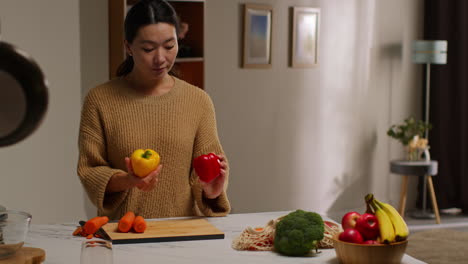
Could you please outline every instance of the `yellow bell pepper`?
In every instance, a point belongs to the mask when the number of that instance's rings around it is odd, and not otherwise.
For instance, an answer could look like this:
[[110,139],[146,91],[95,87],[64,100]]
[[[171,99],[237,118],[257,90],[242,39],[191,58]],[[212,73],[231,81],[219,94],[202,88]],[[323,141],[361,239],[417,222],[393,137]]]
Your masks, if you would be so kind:
[[158,153],[151,149],[145,149],[147,150],[140,149],[136,149],[132,154],[130,159],[132,164],[133,170],[135,175],[139,177],[143,177],[147,176],[150,172],[154,171],[158,166],[160,162],[160,156]]

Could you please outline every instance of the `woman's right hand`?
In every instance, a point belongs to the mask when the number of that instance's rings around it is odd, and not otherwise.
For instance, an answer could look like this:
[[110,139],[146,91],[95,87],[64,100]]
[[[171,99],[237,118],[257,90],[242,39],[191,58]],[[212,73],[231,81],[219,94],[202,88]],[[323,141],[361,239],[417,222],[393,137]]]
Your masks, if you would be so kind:
[[136,187],[141,190],[146,192],[154,189],[158,181],[158,175],[159,175],[162,168],[161,164],[153,171],[146,176],[142,178],[135,175],[133,169],[130,158],[126,156],[125,161],[127,168],[128,176],[132,186]]
[[125,161],[127,169],[127,172],[122,171],[112,175],[106,187],[106,193],[112,193],[125,191],[134,187],[136,187],[143,191],[150,191],[154,189],[158,181],[158,176],[162,168],[162,165],[159,165],[156,169],[146,176],[142,178],[135,175],[131,163],[130,158],[126,157]]

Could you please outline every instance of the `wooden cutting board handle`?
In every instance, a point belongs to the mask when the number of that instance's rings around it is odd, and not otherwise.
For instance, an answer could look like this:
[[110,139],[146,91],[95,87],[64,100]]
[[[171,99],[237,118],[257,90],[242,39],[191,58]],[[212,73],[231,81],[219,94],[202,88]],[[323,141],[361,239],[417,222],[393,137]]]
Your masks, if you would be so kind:
[[6,259],[0,260],[0,264],[38,264],[42,263],[45,259],[45,251],[42,249],[38,248],[26,247],[22,247],[16,254],[15,256]]

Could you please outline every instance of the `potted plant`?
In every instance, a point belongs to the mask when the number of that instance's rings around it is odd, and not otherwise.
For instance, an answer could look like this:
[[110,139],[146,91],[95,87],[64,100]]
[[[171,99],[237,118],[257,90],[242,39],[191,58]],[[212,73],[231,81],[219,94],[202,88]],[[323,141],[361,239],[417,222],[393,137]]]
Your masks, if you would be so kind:
[[407,151],[407,160],[418,160],[422,158],[422,154],[425,153],[427,159],[429,154],[428,151],[429,147],[427,137],[425,139],[426,131],[430,130],[432,126],[430,123],[420,120],[416,121],[413,117],[410,117],[405,119],[403,124],[392,125],[387,131],[387,135],[401,142]]

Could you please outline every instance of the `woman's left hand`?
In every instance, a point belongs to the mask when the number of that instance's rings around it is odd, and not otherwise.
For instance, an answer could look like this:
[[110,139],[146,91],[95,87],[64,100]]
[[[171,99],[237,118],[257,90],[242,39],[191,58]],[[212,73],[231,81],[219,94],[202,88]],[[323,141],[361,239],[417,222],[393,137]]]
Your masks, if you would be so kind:
[[205,182],[204,182],[199,179],[199,182],[202,188],[204,193],[204,197],[208,198],[209,199],[214,199],[221,195],[224,190],[224,185],[226,177],[226,174],[228,167],[225,156],[222,154],[218,154],[220,155],[216,155],[219,157],[220,167],[220,172],[219,176],[218,176],[210,182],[209,183]]

